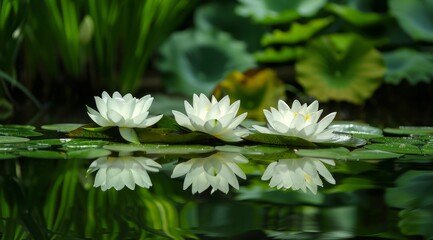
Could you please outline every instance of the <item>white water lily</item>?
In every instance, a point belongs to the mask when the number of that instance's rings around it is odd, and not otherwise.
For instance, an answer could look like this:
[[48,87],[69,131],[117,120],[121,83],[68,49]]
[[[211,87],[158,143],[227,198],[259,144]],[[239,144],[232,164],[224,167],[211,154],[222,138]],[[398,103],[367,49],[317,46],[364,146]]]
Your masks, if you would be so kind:
[[282,159],[268,165],[261,179],[265,181],[270,180],[269,186],[272,187],[287,189],[299,190],[300,188],[304,193],[308,189],[315,194],[317,193],[317,186],[323,187],[323,183],[320,177],[321,176],[328,182],[335,185],[335,180],[324,164],[325,163],[332,166],[335,166],[335,161],[328,159],[309,158],[305,157],[304,158],[290,159]]
[[246,117],[248,113],[244,113],[236,117],[240,104],[239,100],[231,104],[228,96],[226,96],[219,101],[213,96],[211,101],[203,94],[198,95],[194,94],[193,97],[193,102],[192,106],[186,101],[184,102],[186,113],[186,115],[180,112],[173,110],[173,114],[177,123],[182,126],[194,131],[198,131],[206,133],[228,142],[242,141],[242,137],[248,136],[249,130],[238,128],[238,126]]
[[129,93],[123,96],[119,92],[115,92],[111,97],[105,90],[102,94],[102,98],[97,96],[95,99],[97,111],[87,106],[89,116],[94,122],[103,127],[110,127],[115,126],[119,127],[120,134],[125,140],[136,143],[139,143],[138,137],[133,128],[145,128],[157,123],[162,117],[162,115],[151,117],[149,117],[149,109],[153,101],[153,97],[147,95],[139,99],[135,98]]
[[202,158],[194,158],[176,165],[174,169],[171,177],[174,178],[186,175],[184,181],[183,188],[184,190],[191,186],[192,186],[192,193],[201,193],[210,187],[212,188],[211,193],[219,190],[227,194],[229,190],[229,184],[236,189],[239,189],[239,184],[237,177],[244,179],[246,179],[246,175],[236,163],[247,163],[248,161],[244,156],[238,153],[218,152],[210,156]]
[[318,122],[323,110],[318,110],[319,105],[318,101],[315,101],[309,105],[305,104],[301,105],[299,101],[295,100],[290,108],[284,101],[280,100],[278,103],[278,110],[271,107],[271,111],[265,110],[264,111],[268,124],[268,128],[255,125],[252,127],[261,133],[274,134],[299,137],[314,142],[320,142],[329,141],[335,137],[332,130],[326,129],[336,116],[336,112],[330,113]]
[[125,186],[133,191],[136,185],[145,188],[149,188],[153,185],[147,171],[154,172],[158,172],[161,167],[162,166],[150,158],[133,156],[129,153],[124,153],[120,152],[118,157],[101,157],[91,163],[87,172],[89,174],[97,171],[93,187],[101,187],[102,192],[112,188],[119,190],[123,189]]

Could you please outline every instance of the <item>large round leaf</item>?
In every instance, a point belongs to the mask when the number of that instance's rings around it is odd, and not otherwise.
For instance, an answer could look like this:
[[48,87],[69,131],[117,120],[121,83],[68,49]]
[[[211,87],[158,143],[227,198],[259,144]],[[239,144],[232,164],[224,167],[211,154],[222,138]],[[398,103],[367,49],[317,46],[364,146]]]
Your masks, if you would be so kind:
[[256,65],[253,56],[247,53],[245,43],[233,39],[226,33],[215,31],[198,31],[189,30],[176,33],[161,47],[161,58],[157,66],[165,76],[165,86],[169,92],[173,92],[182,93],[189,96],[195,93],[199,93],[210,94],[217,84],[230,72],[236,70],[243,71]]
[[323,36],[310,42],[305,50],[303,57],[297,62],[296,66],[297,80],[305,89],[308,94],[316,98],[320,101],[327,101],[332,100],[353,102],[351,103],[360,104],[372,95],[375,90],[380,86],[385,70],[384,64],[381,54],[370,44],[365,40],[358,36],[350,34],[332,34],[334,35]]
[[387,2],[389,3],[390,11],[396,18],[403,29],[413,38],[417,40],[428,41],[433,41],[433,1],[425,0],[391,0]]

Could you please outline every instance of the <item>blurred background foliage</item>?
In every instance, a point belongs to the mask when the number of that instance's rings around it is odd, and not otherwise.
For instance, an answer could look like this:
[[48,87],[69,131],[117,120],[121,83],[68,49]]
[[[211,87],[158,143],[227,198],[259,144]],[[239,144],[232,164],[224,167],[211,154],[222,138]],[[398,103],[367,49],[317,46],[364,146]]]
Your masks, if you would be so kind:
[[[171,112],[164,108],[181,107],[180,100],[191,97],[192,93],[231,95],[233,100],[247,100],[249,107],[243,106],[244,111],[249,110],[251,118],[262,119],[261,109],[276,105],[276,98],[291,100],[297,98],[306,101],[317,99],[340,112],[339,119],[371,119],[371,115],[380,120],[371,120],[381,124],[431,124],[433,109],[430,98],[432,93],[433,41],[433,2],[424,0],[242,0],[162,1],[152,0],[127,2],[92,0],[87,1],[57,0],[0,0],[0,119],[14,121],[35,115],[35,111],[26,115],[29,110],[68,103],[84,104],[104,90],[136,93],[164,93],[157,97],[159,112]],[[421,109],[412,107],[417,102],[430,102]],[[251,75],[252,71],[259,74],[263,68],[267,76]],[[267,86],[258,92],[258,86]]]

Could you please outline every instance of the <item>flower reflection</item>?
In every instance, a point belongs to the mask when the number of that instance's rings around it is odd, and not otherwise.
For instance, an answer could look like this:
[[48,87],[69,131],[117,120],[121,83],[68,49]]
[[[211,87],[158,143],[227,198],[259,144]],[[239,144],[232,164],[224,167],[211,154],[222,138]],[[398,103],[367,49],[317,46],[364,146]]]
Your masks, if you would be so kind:
[[323,187],[323,183],[320,177],[321,176],[328,182],[335,185],[335,180],[324,164],[324,163],[332,166],[336,165],[334,161],[329,159],[323,159],[303,157],[305,158],[291,159],[282,159],[268,165],[262,177],[262,180],[266,181],[270,179],[269,187],[277,187],[277,189],[289,189],[298,190],[300,189],[305,192],[308,188],[313,194],[317,194],[317,186]]
[[283,135],[299,137],[314,142],[318,142],[329,141],[334,137],[333,130],[326,129],[335,117],[336,113],[334,112],[327,115],[322,120],[318,121],[323,111],[318,109],[319,105],[318,101],[315,101],[309,105],[305,104],[301,105],[299,101],[295,100],[290,108],[284,101],[280,100],[278,103],[278,109],[272,108],[271,106],[271,111],[265,109],[264,112],[269,126],[268,128],[260,126],[254,125],[253,128],[262,133]]
[[132,156],[132,152],[124,153],[126,152],[120,152],[118,157],[101,157],[91,163],[87,172],[89,174],[97,171],[93,187],[101,187],[102,192],[113,187],[117,190],[122,190],[125,186],[133,191],[136,185],[145,188],[151,188],[152,183],[147,171],[158,172],[161,165],[149,158],[144,157]]
[[236,163],[247,163],[248,161],[244,156],[238,153],[218,152],[210,156],[201,158],[193,158],[188,161],[177,164],[174,169],[171,177],[174,178],[186,175],[184,181],[183,188],[184,190],[191,186],[192,186],[192,193],[201,193],[210,187],[212,188],[211,193],[219,190],[227,194],[229,190],[229,184],[236,189],[239,189],[239,185],[237,177],[244,179],[246,179],[246,175]]

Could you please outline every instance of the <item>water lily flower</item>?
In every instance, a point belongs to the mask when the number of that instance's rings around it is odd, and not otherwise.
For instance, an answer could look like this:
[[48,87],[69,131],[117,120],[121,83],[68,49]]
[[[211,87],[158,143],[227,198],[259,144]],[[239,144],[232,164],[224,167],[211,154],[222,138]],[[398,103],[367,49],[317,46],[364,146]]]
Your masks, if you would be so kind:
[[278,110],[271,107],[270,110],[263,110],[268,123],[268,127],[265,127],[254,125],[253,128],[262,133],[283,135],[299,137],[314,142],[320,142],[329,141],[336,136],[331,129],[326,129],[335,117],[337,112],[330,113],[318,122],[319,118],[323,111],[322,109],[318,111],[319,102],[315,101],[309,105],[305,104],[301,105],[299,101],[295,100],[290,108],[284,101],[280,100],[278,103]]
[[214,136],[224,141],[231,142],[241,141],[243,136],[244,137],[249,134],[249,131],[245,129],[237,128],[240,123],[246,118],[247,114],[246,112],[236,117],[240,104],[239,100],[231,104],[228,96],[226,96],[218,102],[213,95],[211,101],[203,94],[198,95],[194,94],[193,97],[193,102],[192,106],[186,101],[184,102],[186,113],[186,115],[180,112],[173,110],[173,112],[175,119],[178,124],[191,130],[192,131],[200,131]]
[[323,183],[320,177],[321,176],[328,182],[335,185],[335,180],[324,164],[325,163],[332,166],[336,166],[334,160],[326,159],[311,158],[303,157],[305,158],[289,159],[283,159],[271,163],[267,167],[261,179],[265,181],[270,180],[269,186],[272,187],[287,189],[299,190],[300,188],[304,193],[308,188],[313,194],[317,194],[317,186],[323,187]]
[[125,140],[136,143],[139,143],[138,137],[133,128],[146,128],[158,122],[163,117],[161,115],[149,117],[149,109],[153,101],[153,97],[147,95],[139,99],[135,98],[129,93],[123,96],[119,92],[115,92],[111,97],[105,90],[102,94],[102,98],[97,96],[95,99],[97,111],[87,106],[88,114],[93,121],[103,127],[110,127],[117,126],[121,135]]
[[134,156],[130,153],[119,152],[119,157],[101,157],[92,162],[87,171],[88,174],[97,171],[93,187],[101,187],[102,192],[114,187],[117,191],[123,189],[125,186],[133,191],[136,185],[145,188],[149,188],[153,185],[147,171],[154,172],[158,172],[161,167],[162,166],[150,158]]
[[193,158],[185,162],[182,162],[176,165],[173,171],[171,178],[174,178],[186,175],[184,181],[183,188],[184,190],[191,186],[192,186],[192,193],[201,193],[210,187],[212,188],[211,193],[219,190],[227,194],[229,190],[229,184],[236,189],[239,189],[239,184],[237,177],[244,179],[246,179],[246,175],[236,163],[247,163],[248,161],[244,156],[238,153],[218,152],[210,156],[202,158]]

